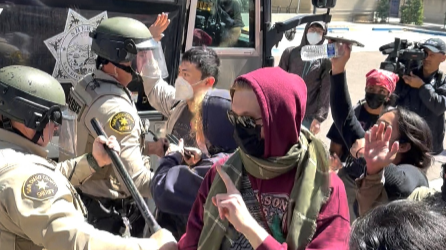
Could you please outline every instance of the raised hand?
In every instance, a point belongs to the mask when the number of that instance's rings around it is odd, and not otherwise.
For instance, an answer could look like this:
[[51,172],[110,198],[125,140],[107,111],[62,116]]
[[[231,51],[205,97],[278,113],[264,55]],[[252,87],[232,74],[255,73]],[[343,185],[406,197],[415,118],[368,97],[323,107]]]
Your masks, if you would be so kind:
[[399,149],[399,142],[395,142],[390,146],[390,140],[392,133],[392,128],[389,124],[386,128],[386,125],[382,122],[378,125],[374,125],[370,130],[366,132],[365,137],[365,144],[364,157],[366,161],[367,169],[367,174],[375,174],[377,173],[390,164],[394,160]]
[[[341,45],[341,50],[343,51],[343,55],[341,57],[337,57],[331,58],[332,68],[332,75],[334,75],[342,73],[346,70],[345,69],[347,63],[350,58],[351,53],[352,49],[352,45],[350,44],[345,43]],[[329,43],[333,42],[330,39]]]
[[218,194],[212,198],[212,202],[218,209],[220,218],[223,220],[226,219],[232,224],[237,231],[242,233],[249,227],[258,224],[251,215],[248,210],[244,202],[240,193],[228,175],[222,170],[221,166],[217,166],[218,173],[225,184],[228,193],[222,194]]
[[164,35],[163,34],[163,33],[167,28],[170,23],[170,20],[168,19],[168,15],[167,13],[163,13],[158,15],[156,20],[149,28],[150,31],[153,37],[156,41],[160,41]]

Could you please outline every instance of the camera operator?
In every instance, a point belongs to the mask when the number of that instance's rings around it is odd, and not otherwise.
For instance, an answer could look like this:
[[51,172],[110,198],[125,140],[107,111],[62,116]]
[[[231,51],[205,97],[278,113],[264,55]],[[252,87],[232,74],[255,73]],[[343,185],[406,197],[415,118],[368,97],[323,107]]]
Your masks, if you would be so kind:
[[401,80],[397,83],[395,94],[399,97],[396,104],[404,107],[416,113],[426,120],[431,130],[433,137],[433,155],[440,154],[443,150],[443,141],[445,133],[444,116],[446,109],[446,83],[444,79],[443,74],[439,69],[439,65],[446,60],[446,45],[444,41],[438,38],[431,38],[421,45],[425,52],[426,56],[421,67],[415,70],[409,75],[404,75]]

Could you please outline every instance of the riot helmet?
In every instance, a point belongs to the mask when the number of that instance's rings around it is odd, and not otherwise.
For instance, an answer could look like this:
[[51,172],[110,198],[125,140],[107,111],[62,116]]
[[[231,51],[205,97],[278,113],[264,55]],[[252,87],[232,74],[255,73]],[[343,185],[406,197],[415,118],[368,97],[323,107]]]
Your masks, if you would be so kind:
[[31,141],[36,144],[43,135],[43,131],[50,121],[57,127],[62,124],[63,115],[63,111],[65,107],[65,95],[62,87],[58,81],[50,75],[38,69],[26,66],[16,65],[0,68],[0,114],[2,118],[2,124],[3,128],[12,132],[19,133],[11,125],[11,121],[16,121],[24,124],[26,127],[37,131]]
[[[98,55],[97,66],[110,62],[117,67],[131,74],[135,78],[139,78],[144,68],[148,68],[154,70],[161,70],[161,75],[164,76],[167,74],[167,69],[162,51],[159,42],[153,39],[151,32],[142,22],[131,18],[123,17],[115,17],[104,20],[100,23],[97,28],[90,33],[92,40],[91,50]],[[122,63],[130,63],[129,67]]]

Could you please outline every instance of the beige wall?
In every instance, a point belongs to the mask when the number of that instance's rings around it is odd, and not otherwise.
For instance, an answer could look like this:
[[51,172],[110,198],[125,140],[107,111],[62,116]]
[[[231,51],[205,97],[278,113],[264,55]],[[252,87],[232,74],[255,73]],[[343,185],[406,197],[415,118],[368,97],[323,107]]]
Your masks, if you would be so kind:
[[[355,13],[375,11],[378,0],[338,0],[336,6],[332,11],[334,21],[338,20],[357,21],[358,18],[351,19],[355,16],[361,16]],[[446,0],[424,0],[424,22],[431,23],[443,24],[446,10]],[[273,13],[275,9],[274,7],[280,6],[283,14],[285,12],[286,7],[290,6],[290,10],[296,10],[299,0],[272,0]],[[308,13],[312,12],[311,0],[301,0],[299,13]],[[364,18],[359,18],[362,20],[368,19],[369,16],[371,21],[371,16],[364,15]],[[400,3],[402,6],[405,2],[405,0],[401,0]],[[322,13],[322,11],[318,11],[318,13]]]
[[[338,0],[336,6],[332,11],[333,15],[333,20],[351,20],[352,16],[359,12],[363,12],[374,11],[376,7],[377,1],[375,0]],[[281,13],[285,13],[286,8],[289,7],[291,11],[296,11],[299,1],[300,0],[272,0],[272,6],[273,12],[276,12],[277,6],[281,6]],[[300,2],[299,13],[310,13],[314,10],[310,0],[301,0]],[[319,10],[318,13],[326,12],[323,10]]]
[[444,22],[444,18],[446,10],[446,0],[424,0],[424,22],[429,23],[434,23],[443,24]]

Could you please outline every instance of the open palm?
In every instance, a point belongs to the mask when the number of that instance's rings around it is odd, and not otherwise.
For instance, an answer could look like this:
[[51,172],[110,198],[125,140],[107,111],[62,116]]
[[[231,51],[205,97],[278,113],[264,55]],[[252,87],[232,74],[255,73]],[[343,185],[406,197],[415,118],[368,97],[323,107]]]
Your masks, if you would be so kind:
[[366,132],[365,137],[365,144],[364,157],[366,161],[367,169],[367,174],[375,174],[382,170],[385,167],[392,163],[399,149],[399,142],[394,142],[390,147],[390,140],[392,133],[392,128],[390,125],[386,127],[384,123],[380,123],[379,125],[374,125],[370,130]]
[[168,15],[167,13],[163,13],[159,15],[158,15],[156,20],[149,28],[150,31],[153,37],[156,41],[160,41],[162,39],[163,35],[163,33],[167,28],[170,23],[170,20],[168,19]]

